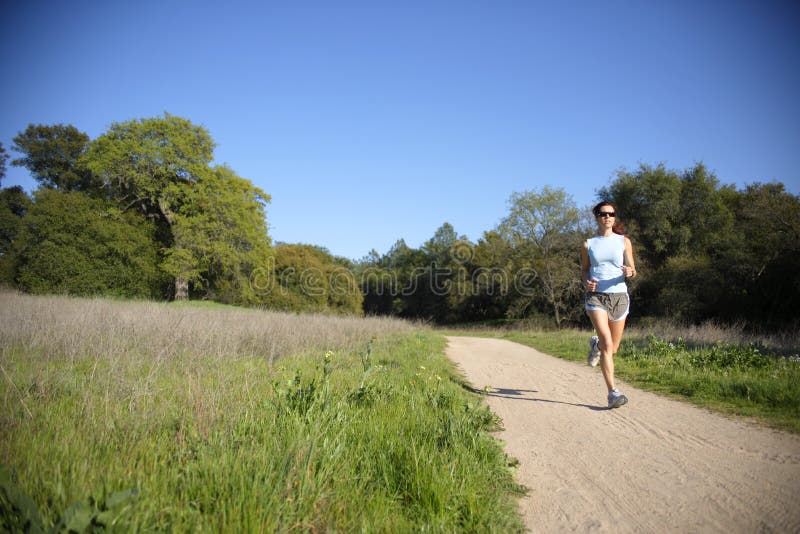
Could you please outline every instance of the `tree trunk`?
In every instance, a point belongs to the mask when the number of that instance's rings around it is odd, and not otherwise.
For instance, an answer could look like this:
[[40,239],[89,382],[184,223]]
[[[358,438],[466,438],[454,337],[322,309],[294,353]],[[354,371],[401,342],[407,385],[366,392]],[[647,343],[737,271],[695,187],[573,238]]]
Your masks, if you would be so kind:
[[188,300],[188,280],[181,277],[175,278],[175,288],[174,301]]
[[[177,301],[188,300],[188,289],[189,284],[188,279],[182,276],[177,276],[175,279],[174,294],[174,300]],[[171,230],[174,224],[174,215],[167,202],[162,197],[158,201],[159,209]],[[175,245],[173,242],[173,248]]]

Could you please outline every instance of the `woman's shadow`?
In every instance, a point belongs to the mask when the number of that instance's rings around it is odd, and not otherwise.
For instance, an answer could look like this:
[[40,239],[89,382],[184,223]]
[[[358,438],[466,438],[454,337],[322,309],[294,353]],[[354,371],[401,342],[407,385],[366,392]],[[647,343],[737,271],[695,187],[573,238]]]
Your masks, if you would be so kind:
[[478,394],[487,396],[517,400],[522,401],[537,402],[561,404],[582,407],[595,411],[604,411],[610,409],[606,406],[601,406],[584,404],[572,403],[532,397],[525,395],[532,393],[538,393],[538,390],[513,389],[507,388],[500,388],[494,387],[487,390],[479,390],[465,385],[466,389]]

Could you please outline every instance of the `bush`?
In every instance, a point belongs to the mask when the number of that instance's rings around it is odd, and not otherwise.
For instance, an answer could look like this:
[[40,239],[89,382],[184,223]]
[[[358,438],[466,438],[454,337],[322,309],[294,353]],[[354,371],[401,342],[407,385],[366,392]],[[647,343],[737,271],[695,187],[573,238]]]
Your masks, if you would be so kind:
[[109,295],[146,298],[158,297],[163,279],[158,267],[158,251],[155,239],[156,226],[137,214],[121,212],[112,202],[90,198],[80,193],[65,193],[44,188],[35,194],[35,202],[23,219],[20,234],[14,246],[16,261],[16,282],[22,290],[34,293],[56,293],[78,295]]
[[262,281],[263,299],[264,304],[271,308],[288,311],[333,312],[333,313],[359,315],[363,314],[362,308],[363,296],[350,271],[336,262],[335,258],[322,249],[310,245],[290,244],[276,246],[274,270]]

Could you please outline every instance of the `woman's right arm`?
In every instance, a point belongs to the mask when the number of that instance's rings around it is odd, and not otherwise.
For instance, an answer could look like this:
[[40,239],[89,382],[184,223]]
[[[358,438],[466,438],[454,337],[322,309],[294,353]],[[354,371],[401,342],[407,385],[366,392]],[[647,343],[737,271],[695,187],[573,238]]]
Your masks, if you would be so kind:
[[590,273],[590,262],[588,252],[588,242],[585,241],[581,249],[581,273],[582,271],[581,279],[583,283],[587,290],[592,291],[596,288],[596,281],[591,280],[589,279]]

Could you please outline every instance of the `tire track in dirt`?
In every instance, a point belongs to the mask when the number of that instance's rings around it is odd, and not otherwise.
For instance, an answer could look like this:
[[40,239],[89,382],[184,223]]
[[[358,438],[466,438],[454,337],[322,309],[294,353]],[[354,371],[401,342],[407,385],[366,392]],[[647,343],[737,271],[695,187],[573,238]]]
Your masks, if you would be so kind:
[[447,356],[455,362],[475,389],[492,388],[486,398],[491,410],[503,419],[505,429],[497,434],[505,442],[507,452],[520,461],[517,477],[531,491],[521,502],[521,511],[531,532],[800,532],[800,436],[721,416],[691,405],[619,384],[631,402],[615,411],[606,409],[605,388],[599,369],[560,359],[506,340],[448,336]]

